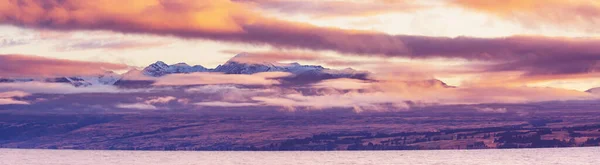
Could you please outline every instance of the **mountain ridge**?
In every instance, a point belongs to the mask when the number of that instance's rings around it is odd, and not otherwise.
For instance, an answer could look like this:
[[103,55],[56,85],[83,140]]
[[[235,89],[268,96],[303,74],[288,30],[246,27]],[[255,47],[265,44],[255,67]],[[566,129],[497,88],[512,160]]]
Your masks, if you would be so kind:
[[[207,68],[201,65],[197,65],[191,66],[185,63],[180,63],[169,65],[162,61],[158,61],[144,68],[142,71],[144,75],[155,77],[159,77],[170,74],[183,73],[206,72],[214,72],[228,74],[251,74],[263,72],[289,72],[294,74],[298,74],[309,71],[325,71],[331,74],[359,74],[356,70],[349,68],[342,70],[338,70],[326,68],[319,65],[302,65],[296,62],[290,63],[269,62],[261,61],[256,61],[248,62],[248,53],[240,53],[230,59],[226,62],[214,68]],[[367,73],[366,71],[361,73]]]
[[[317,65],[303,65],[297,62],[289,63],[270,62],[260,61],[246,61],[243,59],[249,57],[244,53],[240,53],[223,64],[213,68],[207,68],[201,65],[189,65],[185,63],[168,64],[162,61],[155,62],[142,69],[132,69],[125,73],[119,74],[109,71],[103,74],[88,76],[69,76],[41,79],[26,79],[28,78],[12,79],[0,78],[0,83],[23,82],[38,81],[42,82],[63,83],[71,84],[76,87],[85,87],[97,85],[106,85],[142,87],[151,85],[155,78],[162,77],[171,74],[184,74],[201,72],[210,73],[235,74],[252,74],[264,72],[285,72],[292,73],[293,76],[281,78],[282,84],[289,85],[308,84],[330,79],[344,78],[366,80],[370,80],[370,72],[356,70],[351,68],[341,69],[332,69]],[[427,84],[442,84],[442,86],[446,86],[444,82],[436,79],[424,81]]]
[[146,67],[142,70],[143,74],[148,76],[157,77],[163,76],[168,74],[183,73],[188,73],[199,72],[208,71],[208,69],[200,65],[197,65],[191,66],[185,63],[179,63],[171,65],[166,64],[162,61],[158,61],[154,63],[153,63]]

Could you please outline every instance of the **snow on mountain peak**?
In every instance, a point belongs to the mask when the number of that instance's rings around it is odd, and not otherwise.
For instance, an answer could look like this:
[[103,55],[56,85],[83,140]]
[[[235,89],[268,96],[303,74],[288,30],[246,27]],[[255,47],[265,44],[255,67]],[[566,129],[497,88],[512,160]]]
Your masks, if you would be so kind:
[[280,67],[270,64],[263,64],[247,63],[243,63],[231,60],[226,63],[222,65],[219,65],[216,69],[215,67],[214,72],[221,72],[227,74],[252,74],[260,72],[269,72],[280,71],[284,71],[284,68]]
[[171,65],[169,65],[161,61],[156,61],[158,62],[154,63],[143,69],[143,74],[149,76],[155,77],[159,77],[168,74],[180,73],[184,73],[201,72],[207,71],[209,70],[204,67],[199,65],[191,66],[185,63],[179,63]]
[[[39,81],[55,83],[67,83],[79,87],[84,87],[98,85],[114,85],[121,80],[135,79],[136,80],[152,80],[155,78],[170,74],[202,72],[214,72],[228,74],[252,74],[264,72],[287,72],[296,75],[298,80],[304,80],[338,78],[365,78],[368,72],[359,71],[349,68],[341,70],[330,69],[317,65],[303,65],[297,62],[291,63],[283,63],[263,61],[245,62],[241,59],[251,56],[246,53],[240,53],[225,63],[213,69],[208,69],[200,65],[191,66],[185,63],[178,63],[170,65],[162,61],[158,61],[149,65],[142,70],[134,69],[122,74],[118,74],[112,71],[108,71],[99,75],[95,75],[77,76],[77,75],[53,78],[33,79],[12,79],[0,78],[0,83],[22,82],[31,81]],[[253,60],[261,60],[255,58]]]
[[166,67],[170,66],[162,61],[158,61],[150,65],[151,66],[159,68]]
[[54,78],[48,78],[41,80],[37,80],[40,81],[54,83],[65,83],[70,84],[76,87],[84,87],[102,85],[113,85],[119,80],[122,78],[122,75],[109,71],[108,71],[103,74],[97,75],[75,76],[58,77]]
[[263,72],[287,72],[295,74],[304,74],[304,76],[313,75],[318,76],[331,75],[327,77],[345,77],[354,76],[360,74],[366,74],[366,72],[359,71],[349,68],[342,70],[329,69],[316,65],[302,65],[296,62],[292,63],[284,63],[265,61],[252,57],[252,55],[247,53],[239,53],[223,64],[213,69],[208,69],[198,65],[194,66],[190,66],[184,63],[169,65],[161,61],[154,63],[145,68],[142,72],[145,76],[158,77],[163,76],[168,74],[200,72],[216,72],[228,74],[253,74]]

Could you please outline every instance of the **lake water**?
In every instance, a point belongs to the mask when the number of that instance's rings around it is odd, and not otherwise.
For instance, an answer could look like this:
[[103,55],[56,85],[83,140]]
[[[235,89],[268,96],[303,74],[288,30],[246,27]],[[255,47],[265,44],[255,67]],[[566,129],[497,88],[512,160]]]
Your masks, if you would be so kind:
[[185,152],[173,151],[169,152],[155,151],[89,151],[67,150],[40,150],[18,149],[0,149],[0,165],[111,165],[115,164],[138,165],[218,165],[243,164],[276,165],[298,164],[305,165],[328,164],[344,164],[351,165],[355,164],[392,165],[405,164],[409,165],[428,164],[451,165],[463,165],[470,164],[475,165],[490,164],[525,165],[532,164],[541,165],[562,164],[575,165],[600,164],[600,147],[590,148],[566,148],[532,149],[481,150],[446,150],[424,151],[358,151],[322,152]]

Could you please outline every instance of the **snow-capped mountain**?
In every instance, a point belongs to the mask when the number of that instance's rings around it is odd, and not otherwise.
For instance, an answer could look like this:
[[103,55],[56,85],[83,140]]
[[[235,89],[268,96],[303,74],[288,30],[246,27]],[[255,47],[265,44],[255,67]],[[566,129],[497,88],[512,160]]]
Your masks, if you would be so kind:
[[22,82],[28,82],[35,81],[35,79],[29,78],[0,78],[0,83],[7,83]]
[[[149,86],[158,78],[170,74],[190,73],[201,72],[209,72],[229,74],[253,74],[263,72],[286,72],[294,74],[281,79],[284,85],[295,85],[319,82],[322,80],[342,78],[369,80],[369,72],[355,70],[351,68],[341,69],[331,69],[316,65],[302,65],[298,63],[285,63],[239,60],[247,55],[242,53],[234,57],[225,63],[213,69],[208,69],[200,65],[191,66],[184,63],[180,63],[169,65],[161,61],[158,61],[146,67],[142,70],[135,69],[123,74],[119,74],[109,71],[101,75],[89,76],[70,76],[40,79],[26,78],[12,79],[0,78],[0,83],[13,83],[35,81],[57,83],[67,83],[77,87],[85,87],[99,85],[115,85],[121,87],[140,87]],[[431,80],[429,81],[411,82],[408,84],[426,86],[432,86],[451,87],[438,80]]]
[[257,62],[251,62],[239,60],[238,58],[242,57],[246,54],[239,54],[225,63],[213,69],[208,69],[199,65],[193,66],[183,63],[169,65],[161,61],[158,61],[146,67],[142,70],[133,69],[126,73],[122,74],[122,78],[114,83],[117,86],[127,88],[136,88],[149,86],[159,77],[171,74],[185,73],[206,72],[229,74],[253,74],[263,72],[288,72],[294,75],[282,79],[284,84],[303,84],[317,82],[321,80],[337,78],[367,79],[369,72],[359,71],[349,68],[341,70],[330,69],[315,65],[302,65],[298,63]]
[[116,82],[121,79],[121,75],[109,71],[101,75],[93,76],[75,76],[65,77],[51,78],[45,79],[45,82],[66,83],[72,84],[73,86],[80,87],[85,87],[95,85],[112,85]]
[[181,63],[170,65],[167,64],[161,61],[157,61],[157,62],[150,65],[142,70],[143,74],[148,76],[157,77],[158,77],[169,74],[182,73],[203,72],[209,71],[208,70],[208,69],[200,65],[191,66],[185,63]]
[[321,66],[307,65],[301,65],[297,63],[283,64],[285,63],[244,63],[233,61],[229,61],[224,64],[219,66],[212,71],[217,72],[228,74],[252,74],[262,72],[288,72],[298,74],[309,71],[323,71],[328,70]]
[[304,84],[308,83],[317,82],[321,80],[339,78],[367,79],[368,72],[359,71],[349,68],[341,70],[330,69],[315,65],[302,65],[298,63],[245,63],[231,60],[226,63],[222,65],[220,65],[212,71],[217,72],[228,74],[253,74],[263,72],[288,72],[294,75],[283,79],[285,84]]
[[211,71],[218,72],[228,74],[252,74],[262,72],[288,72],[292,73],[297,74],[308,71],[322,71],[326,69],[320,66],[306,65],[301,65],[298,63],[283,63],[255,61],[251,61],[247,60],[247,54],[243,53],[240,53],[222,65],[220,65]]
[[43,78],[0,78],[0,83],[10,83],[31,82],[35,82],[56,83],[65,83],[70,84],[76,87],[85,87],[95,85],[114,85],[114,83],[121,79],[121,75],[110,71],[108,71],[103,74],[98,75],[82,76],[67,76],[63,77]]
[[44,82],[57,83],[66,83],[71,84],[76,87],[85,87],[93,85],[91,82],[88,82],[83,79],[84,78],[76,77],[59,77],[57,78],[49,78],[44,81]]
[[286,69],[282,67],[269,64],[265,65],[266,64],[252,64],[240,63],[233,61],[231,61],[219,66],[212,71],[215,72],[219,72],[229,74],[252,74],[260,72],[274,72],[283,71]]
[[169,65],[161,61],[152,64],[142,70],[142,73],[147,76],[158,77],[169,74],[182,73],[205,72],[213,72],[229,74],[253,74],[263,72],[287,72],[303,76],[301,77],[311,76],[333,78],[351,78],[356,75],[364,75],[368,72],[357,71],[353,69],[349,68],[341,70],[330,69],[315,65],[302,65],[298,63],[288,63],[266,62],[251,62],[240,60],[246,57],[246,54],[242,53],[237,55],[225,63],[213,69],[208,69],[199,65],[194,66],[190,66],[184,63],[180,63],[172,65]]
[[94,80],[97,80],[98,83],[105,85],[112,85],[116,82],[122,78],[122,75],[115,73],[111,71],[107,71],[106,73],[96,77],[90,77]]

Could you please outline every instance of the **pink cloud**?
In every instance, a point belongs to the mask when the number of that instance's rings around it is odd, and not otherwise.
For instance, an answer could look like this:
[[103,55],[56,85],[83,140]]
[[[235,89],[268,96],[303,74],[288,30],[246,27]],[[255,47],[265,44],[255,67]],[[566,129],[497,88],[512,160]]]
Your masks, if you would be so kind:
[[600,24],[600,4],[593,0],[515,0],[493,1],[469,0],[450,0],[449,2],[456,6],[499,17],[499,18],[508,20],[515,21],[526,27],[533,28],[552,27],[562,29],[567,29],[594,32],[600,32],[596,27]]
[[475,109],[480,112],[489,113],[505,113],[507,112],[507,108],[498,108],[482,107],[476,107]]
[[311,85],[315,88],[329,88],[342,89],[342,90],[346,89],[350,90],[355,89],[365,89],[372,85],[370,84],[372,83],[363,80],[349,79],[344,78],[342,79],[335,79],[325,80],[318,83]]
[[200,73],[182,74],[172,74],[158,78],[154,84],[154,85],[159,86],[171,86],[194,85],[200,85],[223,84],[253,85],[273,85],[281,83],[273,78],[278,78],[290,76],[290,73],[282,72],[263,72],[250,75],[232,74],[212,73],[198,72]]
[[165,96],[163,97],[155,97],[149,100],[147,100],[143,103],[150,104],[164,104],[168,103],[172,101],[176,101],[177,99],[176,97],[170,96]]
[[[316,84],[312,87],[320,89],[314,92],[308,92],[304,89],[300,90],[296,93],[279,93],[252,97],[252,100],[257,101],[261,104],[268,106],[276,106],[291,110],[298,108],[318,109],[341,108],[351,108],[357,111],[402,110],[410,107],[406,102],[411,102],[416,105],[463,104],[504,103],[525,103],[564,100],[589,100],[600,99],[599,97],[589,93],[571,90],[552,88],[521,87],[519,86],[479,86],[449,87],[439,81],[425,80],[385,80],[363,81],[348,79],[335,79],[337,80],[324,81]],[[493,112],[500,113],[500,109],[483,109],[479,111]]]
[[31,94],[26,92],[20,91],[9,91],[5,92],[0,92],[0,98],[6,98],[19,97],[23,97],[31,95]]
[[586,91],[586,92],[598,95],[600,95],[600,87],[596,87],[598,88],[593,88]]
[[129,93],[144,92],[151,91],[148,89],[119,89],[118,87],[109,85],[94,85],[86,87],[76,87],[71,84],[63,83],[56,83],[38,82],[35,81],[31,82],[27,82],[5,83],[0,83],[0,92],[21,91],[26,93],[39,94],[39,93],[46,94],[66,94],[89,93]]
[[408,109],[408,105],[402,99],[378,92],[376,93],[347,93],[339,94],[317,95],[312,95],[292,94],[274,97],[254,97],[253,99],[260,102],[261,104],[271,106],[279,106],[291,110],[298,108],[319,109],[340,108],[350,108],[356,111],[372,110],[382,110],[386,111],[395,110],[403,110]]
[[261,104],[253,103],[247,103],[231,102],[213,101],[209,101],[211,102],[201,102],[195,103],[193,104],[198,106],[213,107],[243,107],[258,106],[262,106]]
[[31,95],[30,94],[25,92],[19,91],[15,91],[1,92],[0,90],[0,105],[12,105],[17,104],[26,105],[31,104],[27,101],[15,100],[15,98],[21,98],[27,96]]
[[[590,38],[525,37],[519,36],[493,38],[455,37],[433,37],[402,35],[391,35],[378,32],[350,30],[323,27],[275,19],[255,11],[254,6],[238,1],[222,0],[202,1],[184,0],[172,1],[150,0],[132,0],[114,5],[116,1],[112,0],[81,1],[73,0],[49,1],[24,0],[20,1],[0,1],[0,23],[40,29],[71,30],[107,30],[126,33],[138,33],[177,36],[183,38],[194,38],[262,45],[266,44],[281,49],[291,49],[330,50],[352,55],[421,58],[457,58],[475,60],[493,61],[499,64],[485,69],[492,71],[517,69],[532,74],[569,74],[600,71],[593,61],[600,59],[599,39]],[[575,11],[584,18],[593,18],[582,22],[594,22],[596,10],[592,7],[585,7],[587,3],[575,3],[553,0],[547,3],[543,1],[528,0],[523,2],[511,1],[510,3],[488,2],[493,5],[483,5],[484,10],[499,13],[511,12],[511,5],[517,5],[516,9],[528,15],[529,11],[539,16],[547,16],[545,11],[539,11],[538,5],[545,6],[551,9],[565,7],[569,9],[561,13],[559,21],[564,19],[566,11]],[[467,7],[475,4],[474,8],[481,8],[481,1],[464,0]],[[570,25],[562,20],[557,23]],[[268,3],[277,1],[254,1]],[[458,0],[454,3],[461,4],[462,0]]]
[[280,88],[271,86],[267,89],[263,88],[244,88],[238,87],[234,85],[204,85],[202,86],[198,86],[189,88],[185,90],[186,93],[193,94],[205,94],[209,95],[208,99],[215,100],[226,102],[249,102],[254,100],[250,99],[255,96],[261,96],[278,94],[282,93],[286,93],[285,89]]
[[117,104],[115,107],[119,108],[128,109],[148,110],[155,110],[159,109],[155,106],[147,104],[139,103],[134,103],[132,104]]
[[26,105],[30,104],[29,102],[16,100],[9,98],[0,98],[0,105],[16,105],[14,104]]
[[373,0],[351,1],[323,0],[235,0],[233,1],[248,3],[259,7],[266,10],[276,11],[281,13],[309,15],[316,17],[342,17],[363,16],[367,16],[397,12],[410,12],[425,7],[417,2],[408,0]]
[[85,75],[99,75],[111,70],[119,70],[128,68],[128,66],[121,64],[117,64],[97,62],[89,62],[49,58],[36,56],[16,55],[0,55],[0,73],[0,77],[53,77],[62,76]]

